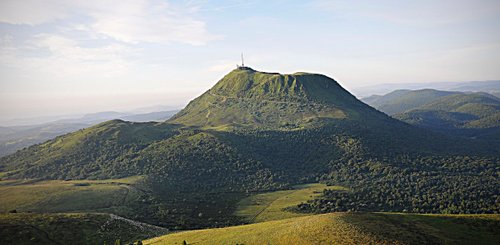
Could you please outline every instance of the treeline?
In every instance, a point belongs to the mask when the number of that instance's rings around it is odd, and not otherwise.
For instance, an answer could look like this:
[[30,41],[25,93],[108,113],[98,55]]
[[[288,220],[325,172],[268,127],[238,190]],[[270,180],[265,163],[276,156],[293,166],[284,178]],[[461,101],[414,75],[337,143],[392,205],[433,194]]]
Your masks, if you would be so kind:
[[469,214],[480,213],[500,213],[500,201],[499,158],[457,156],[441,157],[437,156],[419,157],[400,156],[394,159],[360,161],[352,160],[333,162],[333,172],[321,178],[329,184],[343,184],[350,187],[350,191],[339,191],[325,190],[320,198],[299,205],[290,209],[299,212],[308,212],[319,213],[343,211],[379,211],[395,212]]

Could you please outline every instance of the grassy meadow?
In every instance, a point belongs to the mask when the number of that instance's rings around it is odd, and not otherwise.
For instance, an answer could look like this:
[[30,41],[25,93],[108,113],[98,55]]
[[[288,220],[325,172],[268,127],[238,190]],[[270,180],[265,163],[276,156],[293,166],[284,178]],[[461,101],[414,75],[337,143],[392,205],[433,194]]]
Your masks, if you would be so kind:
[[56,180],[44,181],[22,180],[6,180],[0,181],[0,212],[7,212],[13,210],[20,212],[61,212],[84,211],[100,211],[111,208],[119,208],[137,197],[140,191],[133,187],[132,184],[140,180],[141,177],[137,176],[123,179],[97,180],[78,180],[64,181]]

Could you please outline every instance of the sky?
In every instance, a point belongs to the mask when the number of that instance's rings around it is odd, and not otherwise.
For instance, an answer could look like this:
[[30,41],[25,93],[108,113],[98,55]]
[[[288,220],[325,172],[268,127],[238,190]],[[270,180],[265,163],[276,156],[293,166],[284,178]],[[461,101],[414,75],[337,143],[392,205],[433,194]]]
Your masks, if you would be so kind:
[[384,83],[406,83],[447,81],[500,80],[500,0],[424,0],[418,1],[400,0],[364,1],[322,0],[310,1],[194,0],[188,1],[140,0],[0,0],[0,121],[19,118],[86,113],[111,110],[120,111],[156,105],[166,105],[179,108],[208,89],[240,62],[240,54],[244,53],[246,65],[258,70],[285,73],[300,71],[322,73],[335,79],[347,89]]

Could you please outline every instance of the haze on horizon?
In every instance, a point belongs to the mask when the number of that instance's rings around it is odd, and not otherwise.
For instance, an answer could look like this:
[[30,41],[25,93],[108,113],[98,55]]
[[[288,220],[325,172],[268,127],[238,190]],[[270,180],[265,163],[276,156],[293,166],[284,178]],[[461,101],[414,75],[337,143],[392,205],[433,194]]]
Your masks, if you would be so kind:
[[2,0],[0,4],[0,121],[17,118],[69,114],[79,114],[110,110],[125,110],[161,104],[180,107],[209,88],[240,61],[239,54],[244,51],[246,64],[258,70],[291,73],[299,71],[316,72],[333,77],[348,89],[383,83],[414,83],[440,81],[500,80],[500,2],[495,0],[389,1],[330,1],[326,0],[306,1],[211,1],[207,0],[179,1],[139,0],[106,1],[86,0],[65,1],[61,0]]

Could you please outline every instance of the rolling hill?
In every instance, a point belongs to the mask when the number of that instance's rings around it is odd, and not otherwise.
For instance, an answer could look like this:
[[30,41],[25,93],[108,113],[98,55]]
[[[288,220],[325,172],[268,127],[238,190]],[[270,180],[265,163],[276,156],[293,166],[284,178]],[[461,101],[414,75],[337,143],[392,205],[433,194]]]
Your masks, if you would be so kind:
[[461,216],[405,214],[389,213],[335,213],[329,214],[308,216],[234,227],[182,232],[163,236],[145,241],[144,244],[273,244],[496,244],[500,241],[500,237],[497,231],[500,227],[500,219],[498,215],[465,215]]
[[474,93],[472,94],[457,94],[443,97],[411,110],[401,113],[395,114],[394,118],[398,119],[416,126],[454,135],[475,138],[484,139],[499,145],[500,133],[500,99],[492,95],[484,93]]
[[500,138],[500,101],[498,97],[485,93],[469,93],[442,91],[427,89],[421,90],[397,90],[383,96],[376,95],[362,99],[367,103],[399,120],[419,127],[454,136],[485,140],[494,144],[499,145],[498,139]]

